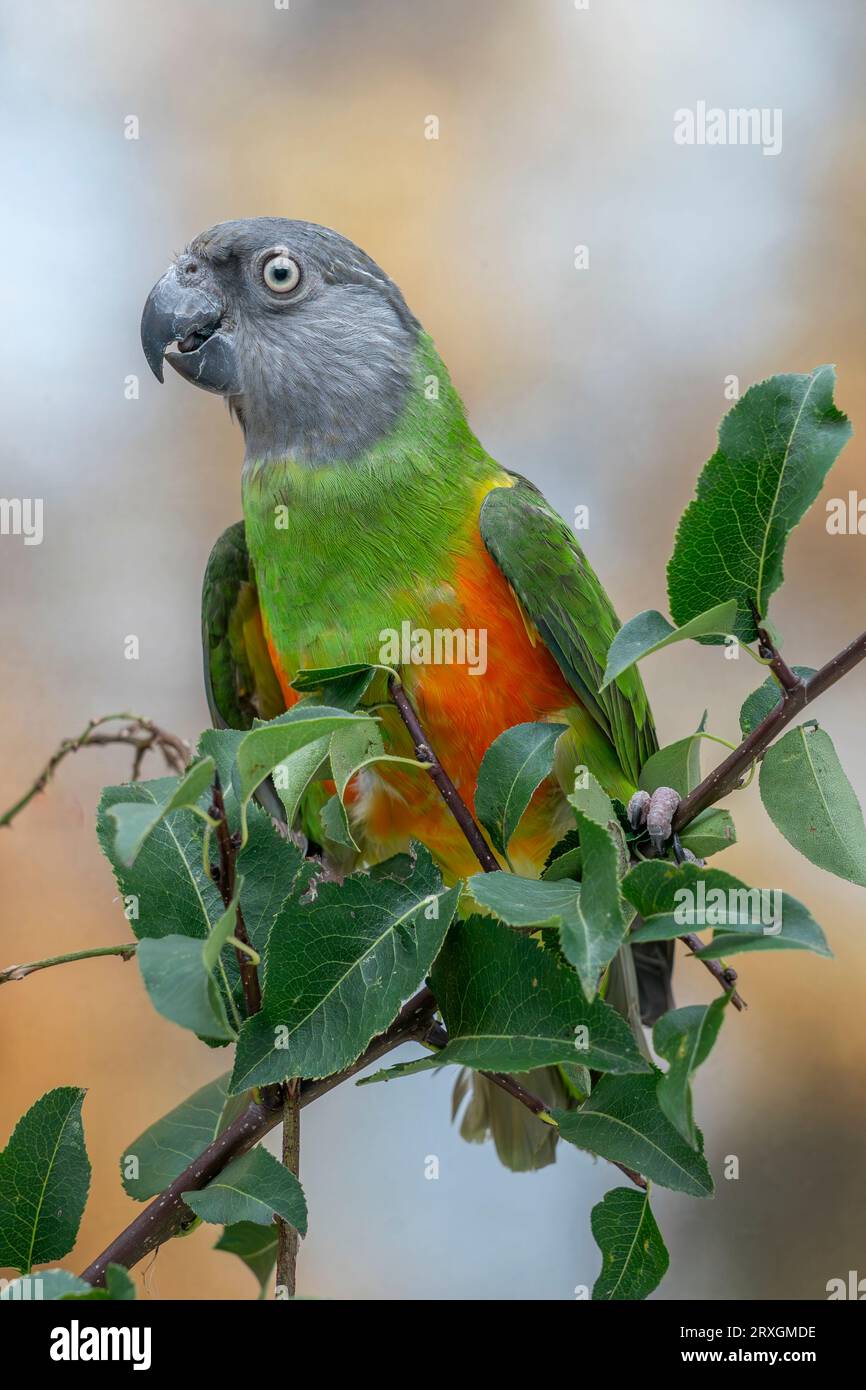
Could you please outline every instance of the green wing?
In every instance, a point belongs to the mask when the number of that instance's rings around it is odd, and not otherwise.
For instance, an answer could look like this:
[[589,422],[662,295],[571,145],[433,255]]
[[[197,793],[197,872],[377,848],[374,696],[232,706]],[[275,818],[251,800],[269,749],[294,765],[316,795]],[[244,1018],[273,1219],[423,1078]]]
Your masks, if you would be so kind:
[[243,522],[238,522],[223,533],[211,552],[204,576],[202,598],[202,631],[205,685],[210,712],[215,726],[242,729],[250,728],[254,718],[271,719],[285,710],[285,703],[267,648],[254,578],[249,562]]
[[513,473],[514,486],[492,489],[482,504],[479,521],[482,538],[572,689],[612,743],[622,768],[635,787],[642,764],[657,747],[655,731],[643,682],[633,667],[600,693],[607,652],[620,623],[606,593],[568,527],[533,484]]

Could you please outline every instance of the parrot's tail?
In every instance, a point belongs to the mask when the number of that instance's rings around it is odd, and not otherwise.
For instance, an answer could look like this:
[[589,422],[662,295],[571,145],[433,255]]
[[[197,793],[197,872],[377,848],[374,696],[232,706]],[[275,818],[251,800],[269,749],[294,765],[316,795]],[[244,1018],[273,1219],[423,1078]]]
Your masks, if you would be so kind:
[[650,1025],[675,1006],[672,989],[672,978],[674,959],[674,940],[633,944],[631,948],[637,979],[641,1022]]
[[[466,1141],[480,1143],[492,1136],[500,1162],[510,1170],[520,1172],[540,1169],[555,1161],[557,1130],[551,1125],[540,1120],[527,1108],[478,1072],[464,1069],[459,1074],[453,1093],[452,1114],[455,1118],[464,1099],[470,1097],[461,1121],[460,1134]],[[570,1097],[558,1067],[551,1066],[516,1075],[513,1079],[544,1101],[549,1108],[569,1106]]]

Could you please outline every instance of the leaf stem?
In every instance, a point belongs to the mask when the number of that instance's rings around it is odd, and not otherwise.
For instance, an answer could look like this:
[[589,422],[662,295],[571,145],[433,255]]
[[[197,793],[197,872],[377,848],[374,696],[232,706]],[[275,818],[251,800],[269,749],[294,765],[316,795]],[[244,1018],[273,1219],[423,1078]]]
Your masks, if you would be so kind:
[[54,966],[81,960],[109,956],[119,956],[125,960],[131,959],[138,947],[137,941],[113,946],[85,949],[6,968],[0,971],[0,985],[22,979],[31,974]]

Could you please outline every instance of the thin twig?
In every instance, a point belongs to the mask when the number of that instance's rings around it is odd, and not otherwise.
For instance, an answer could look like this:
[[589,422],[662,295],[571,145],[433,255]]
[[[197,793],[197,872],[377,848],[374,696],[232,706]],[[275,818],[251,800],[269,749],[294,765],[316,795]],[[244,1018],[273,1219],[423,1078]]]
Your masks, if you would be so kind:
[[[137,780],[143,758],[148,751],[159,751],[171,771],[179,775],[184,771],[190,755],[189,747],[184,741],[144,717],[124,712],[97,717],[90,720],[80,734],[62,741],[30,787],[16,803],[0,816],[0,828],[11,825],[14,819],[50,782],[59,764],[69,755],[86,746],[122,745],[134,749],[132,780]],[[126,720],[126,727],[113,733],[96,732],[106,724]]]
[[388,681],[389,692],[412,739],[416,756],[419,761],[428,765],[427,770],[453,817],[462,831],[482,868],[486,871],[498,871],[501,867],[469,809],[441,764],[435,751],[431,746],[401,682],[393,674]]
[[[715,768],[708,775],[680,804],[674,817],[673,828],[679,832],[701,812],[721,799],[737,787],[756,759],[760,758],[779,734],[807,706],[866,658],[866,632],[863,632],[815,673],[808,681],[802,681],[791,672],[792,683],[789,689],[782,688],[781,697],[774,709],[758,724],[735,750]],[[775,672],[781,678],[779,667]]]
[[[212,795],[211,814],[217,822],[216,835],[220,859],[219,869],[213,873],[225,906],[229,906],[234,896],[236,881],[236,850],[228,823],[219,775],[215,773]],[[235,951],[241,978],[248,1016],[260,1012],[262,1001],[261,990],[256,965],[247,953],[235,947]],[[236,909],[234,937],[246,946],[250,943],[239,902]]]
[[[725,966],[717,959],[698,957],[701,964],[705,966],[718,982],[723,991],[730,994],[730,1001],[738,1011],[742,1011],[748,1006],[734,987],[738,977],[736,970],[729,966]],[[695,933],[685,933],[678,938],[684,944],[695,954],[703,949],[705,944]]]
[[119,956],[125,960],[131,959],[138,947],[138,942],[114,946],[86,949],[7,968],[0,970],[0,985],[5,983],[22,979],[31,974],[54,966],[86,959],[108,956]]

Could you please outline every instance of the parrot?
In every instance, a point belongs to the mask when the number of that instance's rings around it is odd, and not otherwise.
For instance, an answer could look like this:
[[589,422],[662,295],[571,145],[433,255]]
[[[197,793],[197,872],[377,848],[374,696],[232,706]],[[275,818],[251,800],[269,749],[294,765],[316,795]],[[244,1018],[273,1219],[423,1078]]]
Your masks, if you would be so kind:
[[[649,700],[635,666],[600,690],[608,649],[620,624],[610,600],[570,528],[531,482],[495,461],[480,443],[434,343],[392,279],[358,246],[334,230],[301,220],[258,217],[223,222],[195,237],[151,289],[142,312],[141,341],[148,365],[161,383],[165,360],[185,381],[223,397],[243,433],[242,520],[228,527],[212,549],[203,584],[202,631],[206,693],[214,726],[241,730],[285,712],[301,698],[292,683],[300,669],[382,663],[383,643],[399,636],[400,678],[437,757],[471,811],[482,757],[501,733],[523,722],[563,724],[552,772],[538,787],[508,847],[509,870],[538,878],[552,849],[575,823],[567,798],[578,766],[587,768],[611,797],[629,805],[635,825],[646,823],[650,798],[637,790],[641,768],[658,746]],[[478,872],[475,854],[430,777],[398,760],[364,767],[346,788],[345,803],[358,866],[373,866],[423,840],[449,884]],[[492,1136],[501,1162],[518,1172],[542,1167],[554,1160],[556,1131],[475,1071],[461,1074],[455,1093],[455,1115],[465,1099],[461,1135],[475,1143]],[[642,1020],[649,1023],[671,1006],[672,941],[632,948]],[[301,807],[302,830],[314,846],[330,848],[322,813],[335,784],[312,782]],[[561,1068],[544,1068],[522,1077],[548,1105],[574,1103],[575,1092]],[[415,751],[395,705],[382,701],[377,706],[386,753],[411,760]],[[466,633],[464,661],[444,659],[429,635]]]

